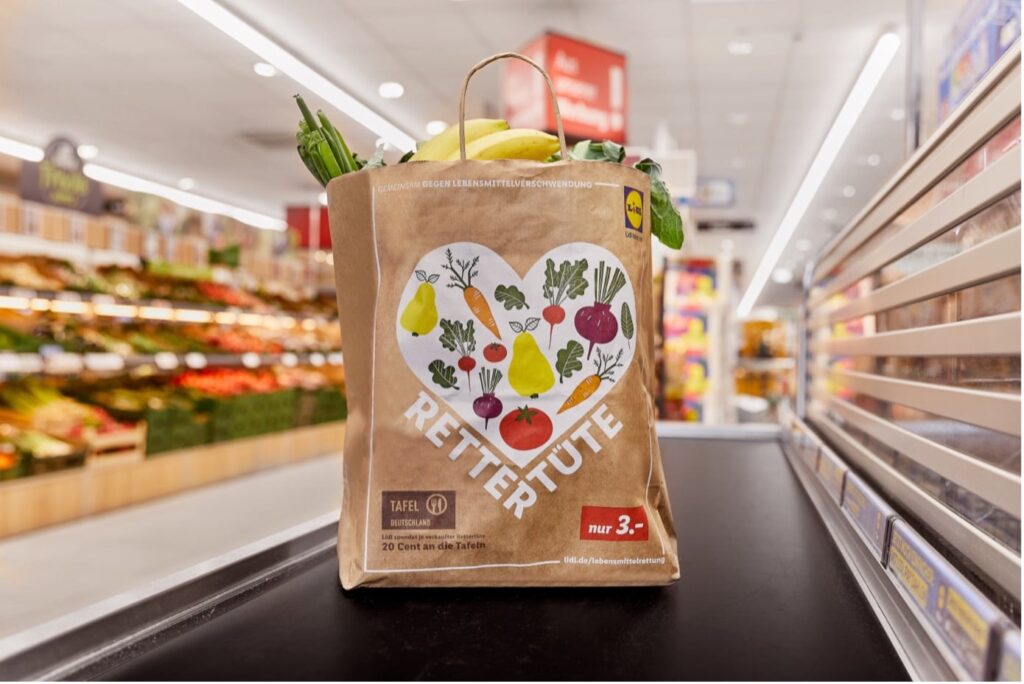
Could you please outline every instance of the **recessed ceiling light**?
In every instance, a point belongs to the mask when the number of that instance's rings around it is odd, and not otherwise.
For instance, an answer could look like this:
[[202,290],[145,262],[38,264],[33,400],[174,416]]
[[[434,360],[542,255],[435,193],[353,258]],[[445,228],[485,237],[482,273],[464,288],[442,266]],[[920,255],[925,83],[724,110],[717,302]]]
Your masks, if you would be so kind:
[[385,137],[400,150],[405,151],[415,148],[414,138],[314,69],[272,39],[241,19],[215,0],[178,0],[179,3],[274,67],[283,74],[294,80],[304,89],[316,94],[322,99],[377,135]]
[[321,192],[318,196],[318,202],[323,206],[328,206],[328,198],[326,192]]
[[77,146],[77,152],[80,158],[87,160],[95,158],[98,154],[98,149],[95,145],[84,144]]
[[905,110],[901,108],[894,108],[890,113],[890,118],[894,121],[900,121],[904,120],[905,116]]
[[795,246],[797,250],[803,252],[810,251],[812,244],[810,240],[806,239],[800,239],[796,241]]
[[880,155],[876,154],[871,154],[867,157],[866,162],[869,166],[876,167],[880,165],[881,160]]
[[737,55],[747,55],[751,54],[753,50],[753,46],[751,42],[743,40],[730,40],[727,45],[727,49],[730,54]]
[[728,121],[733,125],[740,126],[746,124],[749,120],[749,116],[744,113],[732,113],[728,115]]
[[448,124],[446,122],[439,120],[432,120],[426,124],[426,132],[430,135],[434,136],[440,134],[448,128]]
[[853,198],[856,194],[856,188],[851,185],[847,185],[842,188],[842,195],[847,198]]
[[779,267],[772,272],[772,280],[779,284],[785,284],[790,283],[793,279],[793,273],[791,269]]
[[182,177],[177,183],[178,188],[182,190],[187,191],[191,190],[196,187],[196,182],[193,178],[189,177]]
[[821,217],[827,221],[835,221],[838,217],[838,213],[836,209],[832,208],[827,208],[821,212]]
[[253,65],[253,69],[256,74],[260,76],[269,78],[275,76],[277,73],[277,69],[273,66],[264,62],[257,62]]
[[400,98],[404,93],[404,86],[397,82],[384,82],[379,85],[378,90],[380,97],[388,99],[393,99]]

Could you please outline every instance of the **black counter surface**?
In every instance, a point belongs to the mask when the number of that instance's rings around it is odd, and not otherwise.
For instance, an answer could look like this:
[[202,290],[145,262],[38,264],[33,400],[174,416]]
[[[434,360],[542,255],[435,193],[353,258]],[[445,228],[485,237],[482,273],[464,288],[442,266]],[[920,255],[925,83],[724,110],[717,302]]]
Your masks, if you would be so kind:
[[238,607],[107,673],[111,679],[276,679],[596,679],[821,679],[825,680],[906,679],[907,674],[776,443],[662,439],[663,456],[679,538],[681,580],[671,587],[618,589],[368,590],[343,593],[338,584],[336,559],[325,560]]

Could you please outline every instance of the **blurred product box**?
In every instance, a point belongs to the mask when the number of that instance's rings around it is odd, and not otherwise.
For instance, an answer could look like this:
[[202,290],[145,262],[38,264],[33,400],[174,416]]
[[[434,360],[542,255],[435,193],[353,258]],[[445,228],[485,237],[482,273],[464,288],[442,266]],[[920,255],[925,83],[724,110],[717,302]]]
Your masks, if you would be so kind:
[[85,243],[87,247],[95,249],[104,249],[108,243],[109,237],[109,229],[104,219],[96,218],[90,218],[86,220],[85,229]]
[[973,0],[965,5],[951,32],[949,43],[949,51],[939,70],[938,121],[943,122],[996,62],[1014,43],[1020,36],[1020,0]]
[[132,254],[142,256],[144,248],[144,235],[143,231],[132,226],[128,226],[125,230],[124,239],[124,251]]
[[21,216],[21,203],[19,199],[12,195],[4,194],[0,194],[0,232],[6,232],[13,233],[20,232]]
[[982,680],[990,677],[989,666],[991,649],[997,647],[996,630],[1003,618],[999,610],[958,572],[946,560],[903,521],[897,520],[893,525],[887,569],[898,585],[909,597],[911,603],[938,638],[952,664],[962,669],[961,678],[972,680]]
[[207,241],[202,238],[194,236],[179,236],[173,241],[172,252],[167,255],[168,260],[172,262],[192,266],[203,266],[207,264],[209,248]]
[[41,227],[40,236],[47,240],[64,242],[68,240],[70,236],[70,215],[68,212],[49,208],[41,208]]
[[29,237],[42,237],[43,209],[41,205],[26,202],[22,204],[21,218],[18,232],[22,235]]

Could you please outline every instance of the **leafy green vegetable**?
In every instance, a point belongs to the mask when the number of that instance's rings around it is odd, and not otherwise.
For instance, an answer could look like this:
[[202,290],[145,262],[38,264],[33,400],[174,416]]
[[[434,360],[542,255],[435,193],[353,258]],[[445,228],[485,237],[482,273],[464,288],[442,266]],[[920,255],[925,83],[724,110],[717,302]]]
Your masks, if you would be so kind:
[[458,389],[455,367],[446,365],[442,360],[438,359],[429,364],[428,369],[432,374],[432,379],[435,384],[445,389],[453,388]]
[[528,307],[524,294],[516,286],[510,286],[498,285],[495,291],[495,299],[499,302],[503,304],[506,310],[516,309],[517,310]]
[[575,144],[569,154],[570,158],[574,160],[603,161],[619,164],[625,159],[625,147],[611,141],[605,141],[597,142],[589,140],[584,140]]
[[315,118],[303,99],[299,94],[294,97],[302,115],[297,135],[298,151],[300,158],[317,181],[324,186],[332,179],[343,174],[359,170],[363,164],[349,150],[343,138],[333,126],[327,116],[320,110]]
[[628,343],[632,339],[634,332],[634,328],[633,321],[629,306],[626,302],[623,302],[620,315],[620,323],[622,332]]
[[659,165],[648,157],[637,162],[633,167],[649,175],[651,183],[651,233],[668,247],[674,249],[680,249],[684,239],[681,215],[672,200],[670,192],[661,178],[662,169]]
[[475,349],[475,337],[473,320],[469,320],[464,324],[460,321],[452,321],[443,318],[440,322],[442,330],[440,341],[445,349],[458,352],[462,357],[469,356]]
[[360,168],[378,168],[386,166],[384,159],[384,152],[385,148],[383,144],[376,148],[374,155]]
[[553,259],[546,260],[545,281],[543,288],[543,294],[551,306],[559,306],[566,298],[573,299],[585,293],[588,284],[584,276],[589,264],[586,259],[582,259],[574,261],[563,261],[556,271]]
[[399,159],[398,163],[400,164],[408,162],[411,158],[416,152],[416,150],[409,150]]
[[582,369],[583,367],[581,360],[584,352],[583,346],[578,342],[574,340],[569,340],[565,347],[557,352],[555,367],[559,374],[559,382],[561,383],[563,379],[571,377],[574,372]]

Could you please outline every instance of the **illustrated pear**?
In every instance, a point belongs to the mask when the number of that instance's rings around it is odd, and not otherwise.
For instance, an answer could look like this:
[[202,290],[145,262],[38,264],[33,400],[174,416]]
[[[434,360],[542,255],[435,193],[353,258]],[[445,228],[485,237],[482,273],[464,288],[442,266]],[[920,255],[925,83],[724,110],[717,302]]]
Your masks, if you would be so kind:
[[510,324],[514,332],[518,333],[513,342],[508,378],[513,389],[522,396],[534,398],[547,391],[554,385],[555,379],[551,366],[539,347],[531,332],[536,329],[539,322],[539,318],[528,318],[525,325],[514,322]]
[[431,332],[438,323],[438,314],[435,302],[435,293],[433,285],[439,278],[439,274],[427,275],[423,270],[416,270],[416,278],[422,282],[418,287],[414,296],[406,306],[400,318],[400,325],[414,336],[425,335]]

